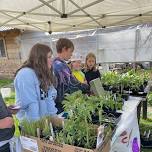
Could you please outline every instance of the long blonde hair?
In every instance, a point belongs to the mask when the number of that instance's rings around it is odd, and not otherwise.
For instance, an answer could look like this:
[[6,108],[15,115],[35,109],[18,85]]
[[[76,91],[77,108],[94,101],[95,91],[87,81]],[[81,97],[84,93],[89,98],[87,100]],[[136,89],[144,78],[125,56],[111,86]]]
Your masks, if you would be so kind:
[[87,64],[87,60],[90,58],[94,58],[95,60],[95,64],[93,68],[93,71],[96,71],[96,57],[94,53],[91,53],[87,54],[85,61],[85,71],[88,71],[89,69],[88,65]]

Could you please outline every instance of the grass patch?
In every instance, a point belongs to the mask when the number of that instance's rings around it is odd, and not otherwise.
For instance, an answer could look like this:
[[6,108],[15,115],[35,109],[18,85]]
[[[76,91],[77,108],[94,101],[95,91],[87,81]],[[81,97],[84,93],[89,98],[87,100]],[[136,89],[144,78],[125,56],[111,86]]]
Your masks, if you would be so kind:
[[[141,119],[140,122],[140,133],[143,138],[144,138],[144,132],[148,132],[150,129],[152,132],[152,119],[150,118],[145,119],[147,120]],[[142,147],[141,152],[152,152],[152,149],[149,149],[143,148]],[[151,140],[151,136],[150,136],[148,140]]]
[[152,152],[152,149],[146,149],[142,148],[141,151],[142,152]]
[[152,130],[152,119],[148,118],[146,120],[142,119],[140,121],[140,134],[143,135],[144,133],[144,131]]
[[12,83],[14,81],[11,79],[0,79],[0,88],[1,88],[8,85]]

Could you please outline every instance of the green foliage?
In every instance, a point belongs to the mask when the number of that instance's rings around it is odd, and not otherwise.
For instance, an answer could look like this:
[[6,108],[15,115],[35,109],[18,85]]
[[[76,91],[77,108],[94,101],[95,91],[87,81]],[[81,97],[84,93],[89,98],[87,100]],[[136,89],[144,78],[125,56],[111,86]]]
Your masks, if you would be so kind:
[[147,96],[148,103],[151,107],[152,105],[152,92],[150,92]]
[[[27,120],[23,120],[21,124],[22,130],[22,134],[23,134],[36,137],[37,135],[36,131],[37,127],[37,122],[30,122]],[[39,126],[38,127],[39,129]]]
[[11,79],[0,79],[0,88],[1,88],[12,83],[14,81]]
[[44,127],[42,131],[42,134],[46,137],[51,135],[50,126],[49,121],[48,123],[48,119],[47,119],[45,120],[44,121]]
[[60,143],[64,143],[72,145],[76,145],[81,147],[90,148],[94,147],[94,145],[96,142],[97,134],[96,132],[97,128],[96,128],[92,125],[85,122],[87,121],[81,121],[81,120],[76,118],[74,119],[71,118],[71,119],[66,120],[65,125],[62,131],[58,132],[56,136],[56,141]]
[[124,87],[130,87],[131,89],[138,90],[141,85],[143,85],[144,81],[144,77],[141,75],[137,73],[132,70],[130,70],[130,71],[121,75],[120,82]]
[[[113,97],[112,99],[111,95],[106,95],[101,97],[84,95],[81,91],[77,91],[70,95],[67,95],[65,99],[64,104],[65,111],[69,112],[68,118],[64,123],[63,129],[62,129],[55,131],[55,141],[59,143],[63,143],[77,146],[87,148],[95,148],[97,136],[97,125],[93,125],[92,122],[92,114],[96,112],[96,110],[99,116],[100,124],[103,123],[104,117],[103,119],[102,112],[102,107],[104,103],[113,102]],[[37,133],[36,131],[38,127],[42,132],[43,137],[50,136],[51,134],[50,128],[48,122],[50,121],[48,117],[40,120],[41,121],[30,122],[26,120],[24,120],[21,124],[22,128],[23,126],[22,133],[24,134],[37,137]],[[109,133],[109,129],[105,129],[105,134]]]
[[27,135],[31,136],[38,137],[38,134],[37,129],[41,130],[40,131],[40,135],[44,137],[47,137],[51,135],[50,126],[49,121],[50,123],[51,118],[49,117],[44,117],[37,121],[32,121],[24,120],[20,123],[21,129],[22,127],[21,131],[23,135]]
[[103,84],[109,86],[107,85],[112,86],[117,86],[121,83],[119,83],[120,75],[116,72],[109,71],[105,73],[104,73],[101,78],[101,79],[103,83]]
[[116,87],[118,87],[116,88],[121,87],[123,89],[125,87],[129,87],[129,88],[134,90],[138,90],[140,86],[144,84],[144,81],[148,81],[150,77],[148,72],[145,72],[145,71],[141,73],[142,72],[136,72],[132,70],[131,70],[127,72],[122,74],[119,74],[116,72],[109,71],[109,72],[103,74],[101,78],[104,85]]
[[82,147],[87,148],[93,148],[96,143],[97,135],[97,126],[93,125],[92,122],[92,114],[96,114],[95,113],[99,116],[99,122],[101,125],[104,121],[104,117],[102,115],[102,108],[103,104],[107,104],[111,103],[112,107],[114,103],[113,98],[110,94],[106,94],[102,96],[99,97],[95,96],[89,96],[82,94],[82,92],[81,91],[77,91],[72,94],[68,95],[65,97],[64,106],[65,111],[69,112],[69,116],[67,120],[65,121],[64,126],[62,131],[61,131],[56,134],[56,141],[59,142]]
[[5,97],[4,100],[6,104],[7,105],[11,105],[15,104],[15,92],[11,92],[11,96],[9,97]]
[[77,91],[70,95],[67,95],[64,102],[64,107],[65,111],[69,112],[69,117],[65,122],[63,130],[58,133],[57,132],[56,141],[59,142],[63,142],[67,144],[81,146],[79,147],[91,148],[95,145],[97,136],[96,129],[98,128],[94,128],[94,125],[92,125],[92,119],[91,115],[95,112],[95,109],[100,109],[102,112],[102,106],[103,104],[100,97],[89,97],[86,95],[82,94],[82,92],[81,91]]
[[150,129],[152,132],[152,119],[148,118],[146,120],[142,119],[140,121],[140,133],[143,137],[144,136],[144,132],[148,132]]
[[151,71],[149,70],[138,70],[135,72],[143,78],[143,80],[148,81],[150,79],[150,75]]

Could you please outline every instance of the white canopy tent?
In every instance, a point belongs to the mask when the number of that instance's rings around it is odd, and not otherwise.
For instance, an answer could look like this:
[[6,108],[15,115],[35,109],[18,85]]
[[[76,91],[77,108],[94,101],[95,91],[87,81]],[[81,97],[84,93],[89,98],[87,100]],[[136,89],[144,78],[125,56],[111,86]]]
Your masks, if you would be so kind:
[[[0,28],[5,29],[5,27],[10,28],[17,28],[25,30],[30,30],[41,31],[38,33],[31,33],[25,32],[17,41],[21,41],[21,54],[24,60],[27,56],[27,53],[33,45],[37,42],[41,42],[50,45],[55,51],[55,44],[56,40],[60,37],[66,37],[72,39],[75,45],[75,49],[85,56],[88,52],[93,51],[97,56],[98,62],[106,63],[115,62],[129,62],[152,61],[152,49],[151,42],[152,28],[151,24],[147,24],[139,26],[138,25],[142,23],[152,23],[152,0],[24,0],[26,1],[20,0],[0,0]],[[63,32],[56,34],[55,33],[50,36],[44,35],[44,32]],[[77,30],[84,30],[86,31],[81,31],[66,33],[68,31],[74,31]],[[112,27],[120,26],[117,28],[112,28]]]
[[147,23],[152,21],[152,0],[24,0],[26,1],[20,0],[0,0],[0,27],[5,26],[28,30],[27,29],[55,32],[60,31],[70,31],[83,29],[98,28],[102,28],[121,25],[127,25],[143,23]]

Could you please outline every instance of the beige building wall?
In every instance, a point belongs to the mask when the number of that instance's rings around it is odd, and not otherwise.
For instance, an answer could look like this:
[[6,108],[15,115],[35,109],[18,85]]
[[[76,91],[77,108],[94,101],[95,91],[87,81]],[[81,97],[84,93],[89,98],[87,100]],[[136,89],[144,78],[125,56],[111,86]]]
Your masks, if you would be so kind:
[[21,64],[20,53],[20,48],[21,44],[20,43],[20,38],[21,34],[20,30],[14,29],[16,30],[12,30],[0,32],[0,39],[3,38],[5,43],[6,57],[0,57],[0,77],[13,77],[15,72]]

